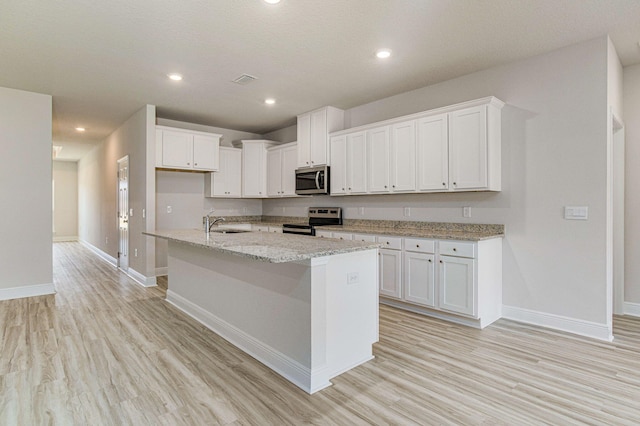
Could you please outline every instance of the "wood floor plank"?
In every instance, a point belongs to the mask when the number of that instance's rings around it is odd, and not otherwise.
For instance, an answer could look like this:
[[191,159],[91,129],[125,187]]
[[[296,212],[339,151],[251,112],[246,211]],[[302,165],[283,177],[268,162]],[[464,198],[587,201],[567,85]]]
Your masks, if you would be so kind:
[[525,425],[549,424],[640,425],[640,318],[614,317],[614,342],[608,343],[501,319],[482,331],[388,307],[380,306],[380,341],[374,347],[375,359],[334,379],[331,387],[310,396],[164,301],[168,280],[160,278],[158,288],[143,288],[77,243],[55,243],[54,248],[54,279],[57,295],[0,302],[0,425],[9,425],[295,425],[365,425],[376,424],[413,425]]

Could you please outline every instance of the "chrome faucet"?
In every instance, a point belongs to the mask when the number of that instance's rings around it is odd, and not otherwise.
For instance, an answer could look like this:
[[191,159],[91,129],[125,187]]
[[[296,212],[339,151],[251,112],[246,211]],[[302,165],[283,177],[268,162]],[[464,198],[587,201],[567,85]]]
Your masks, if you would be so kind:
[[211,229],[214,225],[218,223],[227,220],[223,217],[215,218],[212,222],[212,218],[211,214],[215,211],[213,209],[206,215],[205,220],[205,231],[207,234],[210,233]]

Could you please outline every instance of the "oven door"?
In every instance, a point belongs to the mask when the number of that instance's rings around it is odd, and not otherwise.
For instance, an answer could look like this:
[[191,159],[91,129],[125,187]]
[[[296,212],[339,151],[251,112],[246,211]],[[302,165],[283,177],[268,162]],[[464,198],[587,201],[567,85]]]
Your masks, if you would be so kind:
[[320,167],[297,169],[296,172],[296,188],[295,193],[299,195],[325,194],[329,193],[329,166],[322,166]]
[[315,236],[315,232],[314,228],[308,225],[288,224],[283,224],[282,229],[284,234],[294,234],[310,236]]

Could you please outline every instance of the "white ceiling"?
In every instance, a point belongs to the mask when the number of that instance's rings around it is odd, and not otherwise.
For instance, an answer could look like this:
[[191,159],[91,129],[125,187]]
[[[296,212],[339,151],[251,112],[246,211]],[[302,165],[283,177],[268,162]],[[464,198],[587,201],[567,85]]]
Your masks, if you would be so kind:
[[[76,148],[103,139],[143,104],[155,104],[160,117],[252,132],[261,134],[295,123],[295,115],[325,105],[347,108],[586,40],[609,34],[624,66],[640,63],[640,0],[283,0],[277,5],[269,5],[260,0],[122,0],[100,1],[78,0],[1,0],[0,5],[0,86],[51,94],[54,108],[53,138],[57,146],[75,142]],[[230,81],[246,72],[259,80],[243,87]],[[379,47],[392,48],[393,56],[384,62],[373,56]],[[166,77],[171,71],[183,74],[185,79],[177,84]],[[277,104],[269,107],[262,103],[266,97],[275,97]],[[83,135],[74,131],[76,125],[88,128]]]

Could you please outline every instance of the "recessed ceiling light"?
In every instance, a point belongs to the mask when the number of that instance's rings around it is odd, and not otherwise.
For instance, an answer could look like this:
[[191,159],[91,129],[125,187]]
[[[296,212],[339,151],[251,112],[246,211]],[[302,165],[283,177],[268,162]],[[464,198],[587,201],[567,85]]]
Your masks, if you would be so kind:
[[183,78],[181,74],[173,73],[172,74],[168,74],[168,76],[171,80],[176,81],[181,81]]
[[271,4],[276,4],[280,2],[282,0],[264,0],[266,3]]
[[264,100],[265,104],[272,105],[276,103],[275,99],[271,98],[268,98]]
[[376,52],[376,56],[381,59],[385,59],[390,57],[391,55],[391,50],[387,49],[380,49]]
[[76,127],[75,130],[79,132],[84,132],[86,129],[83,127]]

